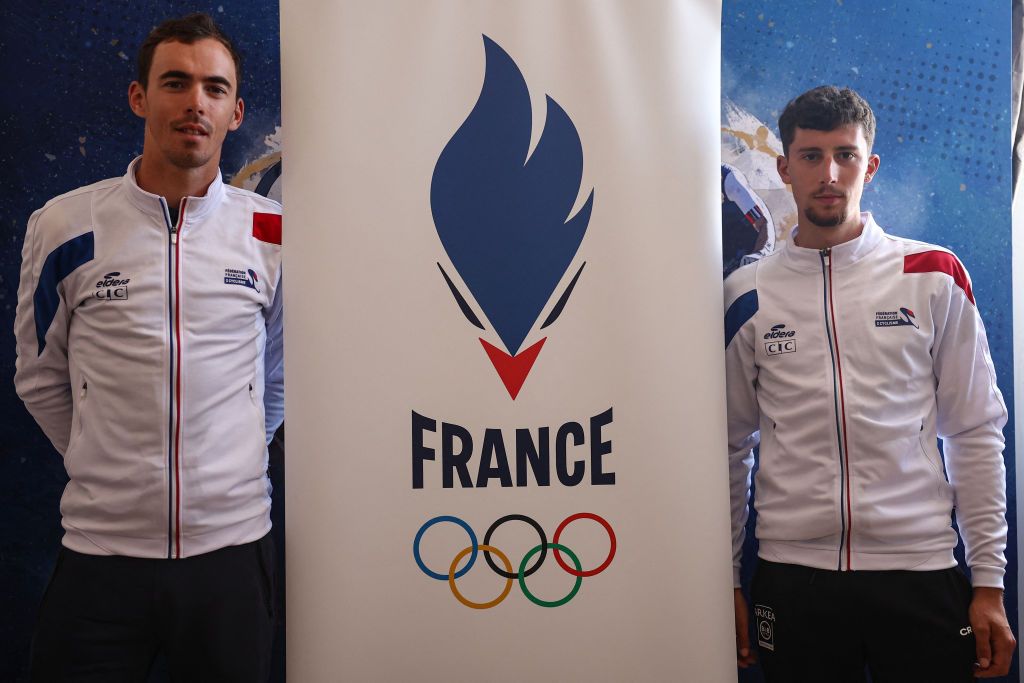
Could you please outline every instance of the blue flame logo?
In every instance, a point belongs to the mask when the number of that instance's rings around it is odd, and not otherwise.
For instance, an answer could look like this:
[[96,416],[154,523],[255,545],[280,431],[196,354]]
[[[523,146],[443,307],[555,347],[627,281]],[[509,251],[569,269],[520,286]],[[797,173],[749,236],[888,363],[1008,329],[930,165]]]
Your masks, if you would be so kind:
[[[577,214],[569,216],[581,190],[583,159],[581,140],[567,113],[550,97],[546,97],[546,121],[537,145],[530,155],[532,116],[529,92],[523,74],[508,54],[490,38],[483,36],[486,61],[485,77],[480,96],[469,115],[444,148],[434,168],[430,193],[434,224],[447,255],[512,358],[514,359],[576,254],[589,224],[594,196],[593,190]],[[469,322],[482,329],[483,325],[442,268],[442,274]],[[578,278],[579,271],[541,327],[547,327],[559,315]]]

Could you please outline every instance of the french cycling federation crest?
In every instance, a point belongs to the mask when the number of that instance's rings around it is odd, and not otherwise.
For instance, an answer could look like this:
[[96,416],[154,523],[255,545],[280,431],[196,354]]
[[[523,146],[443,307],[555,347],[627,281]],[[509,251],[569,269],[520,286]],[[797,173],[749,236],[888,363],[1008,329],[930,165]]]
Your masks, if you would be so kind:
[[481,94],[469,115],[444,148],[434,168],[430,191],[432,215],[437,232],[450,260],[475,303],[463,294],[439,262],[437,266],[466,320],[485,334],[478,339],[513,400],[517,397],[548,336],[544,336],[524,350],[524,343],[539,321],[539,330],[547,330],[561,315],[586,263],[581,264],[542,322],[540,318],[575,257],[587,229],[593,205],[594,191],[574,215],[570,215],[580,194],[583,166],[582,144],[576,129],[566,112],[549,95],[546,99],[546,122],[535,148],[530,152],[532,117],[530,98],[525,78],[510,56],[490,38],[483,36],[486,66]]

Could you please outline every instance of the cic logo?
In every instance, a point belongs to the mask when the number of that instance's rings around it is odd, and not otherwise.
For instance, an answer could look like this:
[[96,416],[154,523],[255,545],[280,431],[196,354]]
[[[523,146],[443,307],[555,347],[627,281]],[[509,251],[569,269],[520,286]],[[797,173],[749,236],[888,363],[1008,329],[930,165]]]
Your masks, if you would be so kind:
[[125,278],[121,279],[121,273],[117,271],[113,271],[104,275],[103,278],[96,283],[94,296],[98,299],[103,300],[126,300],[128,297],[128,286],[130,278]]
[[[544,607],[558,607],[567,603],[575,597],[581,587],[583,578],[597,575],[607,569],[615,555],[617,544],[613,528],[604,518],[592,513],[582,512],[567,517],[557,526],[552,542],[548,542],[545,532],[539,523],[526,515],[510,514],[495,521],[486,531],[483,544],[479,544],[473,528],[460,518],[446,515],[432,518],[423,524],[415,535],[413,546],[414,559],[421,571],[429,577],[439,581],[446,581],[455,598],[465,606],[475,609],[487,609],[497,606],[509,595],[514,581],[518,581],[521,591],[534,604]],[[420,547],[424,535],[432,526],[445,522],[455,524],[465,530],[471,543],[454,556],[446,573],[436,572],[427,567],[421,556]],[[601,564],[592,569],[584,570],[581,561],[571,549],[559,542],[562,533],[568,525],[580,519],[590,519],[600,524],[609,536],[609,551]],[[486,563],[495,574],[505,579],[503,590],[497,597],[487,602],[473,602],[461,594],[455,581],[471,570],[478,559],[479,551],[483,551]],[[493,533],[503,524],[510,521],[526,522],[537,532],[540,542],[522,557],[515,572],[511,561],[505,553],[489,544]],[[563,597],[549,602],[534,595],[527,586],[526,579],[540,569],[547,557],[549,549],[562,570],[576,578],[573,588]],[[499,559],[504,569],[496,565],[492,555]],[[460,562],[468,555],[469,559],[460,570]],[[567,564],[561,553],[568,557],[573,566]]]
[[765,342],[766,355],[778,355],[788,353],[792,353],[796,351],[795,330],[787,330],[785,324],[777,324],[772,327],[771,330],[763,335]]

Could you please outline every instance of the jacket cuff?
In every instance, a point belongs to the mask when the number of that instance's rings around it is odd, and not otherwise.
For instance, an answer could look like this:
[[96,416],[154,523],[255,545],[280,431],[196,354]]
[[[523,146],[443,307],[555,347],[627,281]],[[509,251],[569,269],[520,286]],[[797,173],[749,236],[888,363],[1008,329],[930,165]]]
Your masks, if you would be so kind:
[[986,587],[1003,588],[1004,569],[1000,567],[977,566],[971,568],[971,582],[973,587]]

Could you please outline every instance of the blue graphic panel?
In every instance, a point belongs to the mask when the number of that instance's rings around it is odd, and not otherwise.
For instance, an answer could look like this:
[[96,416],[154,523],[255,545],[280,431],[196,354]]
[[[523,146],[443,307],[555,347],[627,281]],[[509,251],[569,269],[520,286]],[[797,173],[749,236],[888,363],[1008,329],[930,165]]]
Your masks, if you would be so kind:
[[516,354],[573,258],[587,229],[593,200],[593,191],[575,216],[568,217],[579,195],[583,166],[582,146],[574,125],[566,113],[551,97],[547,97],[546,123],[536,147],[529,155],[532,121],[529,93],[524,76],[508,54],[485,35],[486,71],[480,97],[468,117],[441,152],[431,182],[431,206],[436,229],[447,254],[512,356]]

